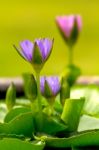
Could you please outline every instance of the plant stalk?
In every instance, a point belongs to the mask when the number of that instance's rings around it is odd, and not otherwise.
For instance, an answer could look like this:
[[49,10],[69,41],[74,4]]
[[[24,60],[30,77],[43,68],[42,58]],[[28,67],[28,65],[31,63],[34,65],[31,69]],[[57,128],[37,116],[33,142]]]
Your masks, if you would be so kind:
[[37,72],[36,74],[37,88],[37,93],[38,107],[38,111],[39,115],[38,113],[39,117],[39,126],[41,130],[42,126],[42,106],[41,97],[40,84],[40,72]]
[[69,53],[69,65],[70,67],[73,63],[73,51],[72,46],[69,46],[69,51],[68,49]]

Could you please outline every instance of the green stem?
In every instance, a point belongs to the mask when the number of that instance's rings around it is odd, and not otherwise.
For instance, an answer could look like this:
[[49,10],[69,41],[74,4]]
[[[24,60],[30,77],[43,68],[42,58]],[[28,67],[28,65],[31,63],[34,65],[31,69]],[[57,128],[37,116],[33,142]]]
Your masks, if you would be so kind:
[[41,98],[40,85],[40,73],[38,73],[36,74],[37,86],[38,98],[38,103],[39,111],[42,112],[42,109]]
[[38,98],[37,96],[38,100],[38,107],[39,115],[38,113],[39,117],[39,125],[41,130],[42,126],[42,108],[41,97],[40,84],[40,72],[37,72],[36,74],[37,86],[37,90]]
[[69,65],[72,65],[73,63],[73,53],[72,46],[69,46]]
[[49,98],[49,105],[51,112],[52,115],[54,112],[54,106],[55,98],[51,98],[50,100]]

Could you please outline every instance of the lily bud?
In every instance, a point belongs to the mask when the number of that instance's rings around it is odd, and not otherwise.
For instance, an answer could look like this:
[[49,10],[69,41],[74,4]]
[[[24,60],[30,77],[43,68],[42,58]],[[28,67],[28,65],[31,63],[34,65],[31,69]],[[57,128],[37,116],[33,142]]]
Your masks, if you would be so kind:
[[14,46],[17,51],[24,59],[32,64],[36,72],[39,72],[42,68],[45,63],[49,57],[50,56],[53,45],[53,40],[52,40],[48,38],[45,38],[41,39],[37,39],[33,42],[29,41],[30,40],[25,40],[21,42],[20,43],[20,48],[22,49],[18,49],[14,44]]
[[78,37],[79,33],[80,32],[82,27],[82,23],[81,16],[79,15],[71,15],[69,16],[57,16],[56,19],[56,23],[62,35],[69,46],[70,46],[74,45]]
[[36,81],[33,75],[28,73],[24,73],[26,74],[23,74],[24,86],[24,91],[27,98],[31,101],[35,100],[37,96],[37,86]]
[[60,100],[62,105],[64,106],[65,100],[70,97],[70,87],[66,80],[67,79],[63,77],[61,81],[61,85],[60,96]]
[[9,110],[13,108],[12,107],[15,105],[16,95],[16,88],[14,84],[12,82],[11,85],[8,87],[6,95],[6,103],[7,107]]
[[53,100],[54,98],[55,100],[56,95],[59,93],[60,89],[60,84],[59,80],[57,76],[52,76],[50,77],[41,77],[40,82],[40,86],[42,95],[46,98],[47,98],[47,99],[50,104],[54,103]]

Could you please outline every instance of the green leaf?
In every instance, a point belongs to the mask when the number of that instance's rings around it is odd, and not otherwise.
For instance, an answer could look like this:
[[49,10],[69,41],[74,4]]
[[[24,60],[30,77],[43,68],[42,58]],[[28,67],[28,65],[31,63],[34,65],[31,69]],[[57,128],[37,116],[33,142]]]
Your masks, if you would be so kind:
[[16,117],[8,123],[0,123],[0,134],[10,134],[23,135],[27,137],[32,137],[33,132],[35,131],[34,128],[33,116],[32,113],[28,112],[29,113],[25,113],[20,115]]
[[96,85],[85,85],[87,86],[83,85],[76,85],[78,86],[74,86],[71,90],[71,92],[70,97],[72,98],[76,98],[85,97],[85,102],[83,110],[83,113],[86,114],[94,116],[99,117],[99,87]]
[[88,130],[99,129],[99,118],[96,118],[91,116],[85,115],[83,115],[80,120],[78,128],[78,132]]
[[40,141],[36,142],[38,141],[32,142],[22,141],[22,140],[11,138],[7,138],[0,140],[0,149],[3,150],[21,150],[19,149],[24,150],[43,150],[43,149],[45,145],[45,143]]
[[18,107],[20,108],[15,108],[8,112],[6,116],[5,117],[4,122],[8,123],[10,121],[15,118],[15,117],[24,113],[32,111],[30,110],[32,109],[25,107]]
[[36,99],[37,95],[37,86],[36,81],[33,75],[29,73],[24,73],[23,75],[24,87],[24,91],[27,98],[32,101]]
[[[53,135],[61,131],[64,131],[67,127],[62,121],[62,120],[57,117],[52,116],[54,117],[50,116],[49,116],[43,113],[43,120],[42,118],[43,124],[42,129],[40,131],[47,134]],[[36,131],[39,132],[38,116],[39,115],[35,115],[35,121]]]
[[7,107],[9,110],[13,108],[12,107],[15,105],[16,95],[16,88],[14,84],[12,82],[11,85],[8,87],[6,95],[6,103]]
[[86,95],[85,93],[86,99],[84,107],[84,113],[89,114],[94,116],[99,117],[99,88],[97,86],[92,85],[88,86],[88,88],[86,90]]
[[81,98],[83,99],[67,99],[65,102],[63,110],[61,117],[61,118],[67,125],[68,126],[67,131],[71,132],[76,131],[79,123],[79,118],[80,120],[81,113],[85,100],[86,99]]
[[91,130],[93,131],[88,131],[79,133],[75,135],[71,136],[67,138],[61,138],[47,137],[45,140],[47,146],[52,147],[62,148],[71,147],[76,147],[91,146],[99,146],[99,130]]

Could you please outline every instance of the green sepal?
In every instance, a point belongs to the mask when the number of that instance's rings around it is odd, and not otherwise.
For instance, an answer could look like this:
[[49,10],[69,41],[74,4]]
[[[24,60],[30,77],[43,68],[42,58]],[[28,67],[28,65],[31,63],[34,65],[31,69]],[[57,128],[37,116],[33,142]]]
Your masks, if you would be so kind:
[[29,73],[24,73],[23,75],[24,87],[24,91],[25,95],[30,101],[34,101],[36,99],[37,95],[37,86],[36,81],[33,75]]
[[11,83],[7,90],[6,97],[6,103],[7,107],[9,110],[13,108],[12,107],[15,105],[16,95],[16,88],[14,84],[15,83]]
[[51,105],[55,104],[54,103],[55,96],[54,96],[50,87],[47,81],[45,80],[44,92],[44,96],[49,104]]
[[68,42],[69,46],[73,46],[76,42],[78,38],[79,32],[77,23],[76,18],[74,22],[74,27],[73,28]]
[[20,50],[15,46],[17,45],[13,45],[13,46],[19,55],[26,61],[27,61],[27,58],[24,56],[23,55],[21,51],[22,50]]
[[30,63],[32,63],[35,70],[37,71],[41,69],[43,64],[43,60],[42,55],[38,46],[36,42],[34,44],[34,48],[33,52],[32,56],[33,54],[32,58],[32,62]]
[[44,94],[46,98],[51,98],[53,94],[52,93],[51,88],[50,88],[48,83],[45,79],[45,84],[44,88],[45,86],[44,90]]
[[66,123],[68,127],[67,131],[69,132],[73,132],[77,131],[77,129],[79,122],[81,114],[82,109],[85,101],[85,98],[82,98],[78,99],[67,99],[65,102],[63,110],[61,117],[62,120]]

